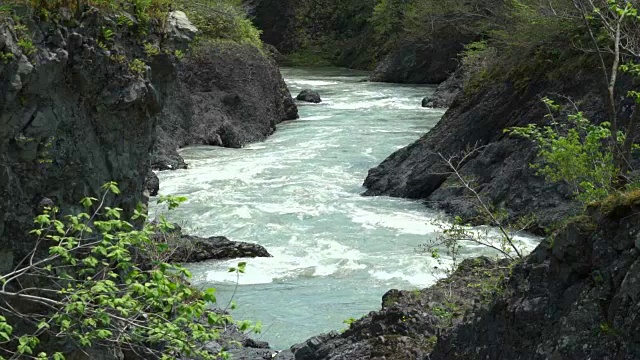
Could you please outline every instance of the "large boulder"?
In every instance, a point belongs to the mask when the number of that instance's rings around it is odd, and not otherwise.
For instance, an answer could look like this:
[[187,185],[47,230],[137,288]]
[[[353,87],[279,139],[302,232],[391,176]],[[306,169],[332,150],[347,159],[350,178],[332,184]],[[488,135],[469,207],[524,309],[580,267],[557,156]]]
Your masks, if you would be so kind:
[[196,26],[192,24],[185,13],[181,11],[173,11],[169,13],[166,23],[167,38],[174,43],[174,47],[185,49],[199,31]]
[[181,263],[200,262],[208,260],[224,260],[240,258],[271,257],[267,250],[260,245],[251,243],[232,241],[222,236],[217,236],[205,238],[187,235],[181,235],[177,238],[171,240],[172,254],[168,261],[172,262]]
[[307,89],[305,89],[300,92],[296,98],[297,100],[307,102],[315,103],[319,103],[322,101],[320,96],[318,92],[313,90]]
[[208,145],[238,148],[252,142],[261,141],[274,132],[278,123],[298,118],[297,108],[274,60],[264,55],[256,48],[248,44],[218,43],[212,42],[199,45],[193,54],[183,59],[179,67],[178,79],[164,95],[167,104],[158,118],[158,134],[153,151],[152,167],[162,170],[185,168],[186,164],[177,152],[179,148],[190,145]]

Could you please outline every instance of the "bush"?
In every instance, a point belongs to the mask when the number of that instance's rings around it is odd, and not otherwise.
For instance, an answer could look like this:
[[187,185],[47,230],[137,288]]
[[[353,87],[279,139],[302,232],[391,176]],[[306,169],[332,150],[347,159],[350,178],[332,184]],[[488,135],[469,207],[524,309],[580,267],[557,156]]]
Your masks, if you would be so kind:
[[199,36],[200,40],[216,40],[218,39],[250,44],[260,49],[262,48],[262,42],[260,38],[261,33],[246,16],[242,9],[240,0],[207,0],[201,1],[181,0],[177,2],[178,8],[184,10],[188,17],[199,30]]
[[[615,182],[621,170],[615,165],[613,152],[608,144],[611,134],[608,121],[597,125],[593,124],[580,112],[569,115],[567,123],[561,123],[552,115],[561,109],[551,100],[545,97],[544,101],[550,112],[548,116],[552,120],[550,125],[541,127],[531,123],[525,127],[517,127],[504,130],[510,134],[532,140],[539,146],[538,155],[541,159],[541,163],[530,164],[532,168],[536,169],[538,174],[544,176],[548,181],[556,183],[561,182],[568,184],[573,191],[576,198],[585,204],[603,199],[615,191]],[[622,133],[620,139],[624,138]]]
[[[207,306],[216,302],[215,289],[197,290],[188,283],[191,274],[183,267],[166,263],[166,244],[156,244],[151,240],[154,234],[171,230],[173,226],[163,217],[155,224],[133,225],[144,221],[146,217],[140,208],[134,212],[129,221],[123,219],[123,209],[106,206],[120,191],[115,183],[107,183],[101,199],[86,197],[80,202],[87,211],[74,215],[61,216],[59,208],[48,208],[35,219],[35,228],[30,233],[36,237],[35,246],[26,258],[11,272],[0,275],[3,286],[0,295],[11,305],[0,308],[0,358],[28,356],[40,359],[64,359],[63,353],[48,354],[41,352],[39,346],[41,339],[61,338],[84,347],[106,346],[132,350],[149,357],[167,359],[185,358],[215,359],[225,354],[212,354],[203,349],[204,344],[217,338],[220,329],[233,322],[230,316],[206,310]],[[160,200],[167,203],[169,208],[177,206],[184,198],[165,197]],[[15,330],[19,323],[33,325],[28,333],[21,324],[20,334]],[[244,321],[238,328],[245,331],[251,327]],[[244,272],[243,264],[232,271]],[[154,259],[140,264],[139,259]]]

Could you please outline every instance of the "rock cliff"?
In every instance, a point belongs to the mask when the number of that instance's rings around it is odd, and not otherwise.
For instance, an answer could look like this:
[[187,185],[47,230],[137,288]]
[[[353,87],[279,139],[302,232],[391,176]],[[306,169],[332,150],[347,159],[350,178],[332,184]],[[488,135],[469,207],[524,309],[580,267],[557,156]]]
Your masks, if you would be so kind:
[[[548,120],[545,116],[547,112],[540,98],[548,96],[568,105],[567,98],[578,104],[587,117],[596,122],[603,121],[606,117],[601,88],[602,81],[597,72],[589,68],[567,69],[574,60],[559,64],[525,66],[522,62],[511,69],[506,68],[483,83],[467,87],[453,102],[439,123],[418,141],[394,153],[378,166],[370,170],[364,184],[367,189],[365,195],[385,195],[423,200],[469,219],[476,215],[473,204],[462,200],[465,193],[448,174],[451,170],[446,168],[438,154],[448,157],[459,155],[471,147],[481,148],[460,165],[462,175],[474,179],[479,192],[490,204],[508,211],[512,220],[534,214],[539,229],[547,228],[555,222],[577,212],[579,206],[571,200],[572,194],[565,186],[546,182],[528,165],[536,161],[536,148],[533,142],[512,137],[504,133],[504,129],[515,126],[525,126],[530,123],[543,124]],[[626,104],[620,108],[620,119],[629,119],[631,107]],[[629,81],[622,81],[620,94],[630,88]]]
[[370,76],[370,80],[378,82],[432,84],[438,84],[446,80],[458,67],[458,54],[464,50],[464,45],[470,41],[462,37],[458,38],[444,38],[425,42],[415,42],[404,44],[386,56],[377,66]]
[[209,145],[231,147],[240,147],[248,143],[264,140],[267,136],[274,132],[278,123],[298,118],[297,109],[275,62],[252,45],[218,42],[213,42],[199,46],[195,52],[180,63],[178,70],[178,79],[166,93],[166,104],[158,119],[158,134],[153,153],[152,166],[161,170],[183,168],[187,165],[178,154],[176,149],[189,145]]
[[[135,29],[124,26],[118,27],[116,19],[93,9],[88,11],[77,21],[63,11],[59,22],[31,22],[26,16],[19,27],[9,17],[0,20],[0,52],[4,58],[0,63],[0,260],[0,269],[10,265],[32,245],[26,239],[39,205],[44,198],[68,212],[76,209],[80,198],[99,195],[101,185],[108,181],[117,181],[124,195],[119,198],[118,206],[130,212],[143,198],[143,183],[149,168],[149,154],[154,138],[155,123],[151,118],[162,109],[159,94],[165,84],[152,81],[150,73],[163,72],[168,82],[174,77],[175,57],[163,55],[148,65],[140,60],[145,58],[144,48],[136,39]],[[106,45],[99,40],[103,27],[118,29]],[[137,58],[140,65],[135,72],[131,66]],[[26,47],[28,35],[33,47]],[[150,39],[161,39],[154,32]],[[17,46],[20,39],[24,40],[22,46]]]

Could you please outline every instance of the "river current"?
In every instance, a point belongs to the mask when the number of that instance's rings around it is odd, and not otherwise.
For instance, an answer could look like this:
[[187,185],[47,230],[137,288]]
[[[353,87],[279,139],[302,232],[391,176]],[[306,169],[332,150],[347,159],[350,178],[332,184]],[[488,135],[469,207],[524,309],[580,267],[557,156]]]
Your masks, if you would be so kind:
[[[190,200],[170,215],[170,219],[182,223],[188,233],[201,236],[223,235],[233,240],[260,243],[272,254],[272,258],[248,259],[246,274],[241,275],[234,299],[238,306],[232,313],[235,318],[263,322],[263,333],[254,337],[269,342],[274,349],[282,349],[322,332],[345,328],[344,319],[359,317],[380,307],[381,296],[391,288],[410,289],[423,288],[433,283],[438,275],[428,257],[416,249],[430,237],[436,236],[442,216],[417,201],[384,197],[362,197],[362,183],[369,169],[377,165],[396,150],[413,142],[437,123],[444,111],[420,108],[421,99],[433,92],[433,87],[365,82],[366,73],[340,69],[282,69],[283,75],[294,97],[302,88],[313,88],[324,98],[321,104],[299,104],[300,120],[279,124],[277,132],[264,142],[237,149],[210,147],[193,147],[181,151],[190,169],[159,173],[162,194],[186,195]],[[226,270],[242,259],[225,262],[208,262],[187,265],[194,275],[195,285],[217,287],[218,302],[224,308],[235,289],[236,275]],[[464,251],[470,255],[480,255],[481,249],[469,246]]]

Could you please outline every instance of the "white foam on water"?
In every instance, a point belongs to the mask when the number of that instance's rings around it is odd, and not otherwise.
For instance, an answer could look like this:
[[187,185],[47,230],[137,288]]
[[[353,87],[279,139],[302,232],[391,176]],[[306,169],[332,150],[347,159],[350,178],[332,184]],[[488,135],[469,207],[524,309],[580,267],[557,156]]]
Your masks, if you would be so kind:
[[323,120],[332,118],[332,116],[326,115],[318,115],[316,116],[312,116],[302,117],[296,121],[302,120],[303,121],[312,121]]
[[[271,283],[278,280],[293,279],[303,277],[325,277],[335,275],[344,276],[348,272],[365,269],[366,265],[359,261],[367,256],[358,250],[344,245],[332,240],[318,240],[309,244],[302,244],[295,237],[290,240],[294,246],[269,248],[272,258],[265,258],[239,259],[221,262],[208,262],[205,274],[205,281],[210,282],[238,283],[242,285],[251,285]],[[226,271],[241,261],[247,261],[246,272],[238,279],[237,274]]]
[[431,234],[439,230],[437,224],[428,222],[428,219],[425,219],[424,214],[399,213],[401,212],[388,214],[382,213],[378,213],[360,208],[355,208],[350,215],[353,222],[361,224],[365,228],[370,229],[385,228],[397,230],[400,234],[407,234],[424,235]]
[[297,79],[299,80],[290,80],[288,84],[301,86],[303,87],[306,86],[325,86],[336,85],[340,84],[336,81],[311,80],[303,80]]
[[[356,82],[364,77],[315,75],[287,79],[290,88],[317,87],[324,101],[319,105],[299,107],[301,120],[279,124],[277,132],[263,142],[236,149],[199,147],[181,150],[190,169],[158,173],[161,183],[161,194],[187,195],[190,200],[174,212],[171,221],[189,221],[197,236],[222,235],[238,241],[257,242],[265,247],[274,257],[190,264],[196,285],[233,286],[238,276],[226,270],[241,261],[247,261],[246,273],[239,277],[239,292],[260,297],[251,305],[256,314],[246,317],[272,324],[296,316],[295,311],[324,304],[333,308],[341,318],[334,323],[322,311],[306,313],[308,323],[319,328],[308,335],[342,327],[342,319],[362,314],[363,309],[373,310],[379,306],[381,296],[390,288],[426,287],[440,276],[428,256],[417,252],[416,248],[441,230],[442,221],[422,204],[411,200],[360,196],[362,182],[369,169],[376,166],[394,151],[413,142],[438,121],[442,111],[420,108],[420,99],[434,90],[428,88]],[[263,337],[278,349],[305,340],[303,326],[288,323],[287,327]],[[468,243],[464,256],[486,254],[485,250]],[[527,248],[535,246],[537,239],[525,236],[521,239]],[[307,70],[290,70],[298,74]]]

